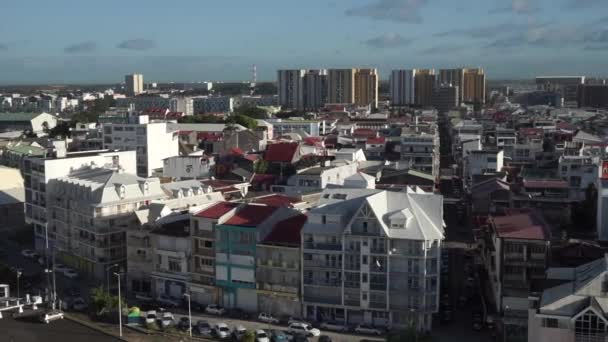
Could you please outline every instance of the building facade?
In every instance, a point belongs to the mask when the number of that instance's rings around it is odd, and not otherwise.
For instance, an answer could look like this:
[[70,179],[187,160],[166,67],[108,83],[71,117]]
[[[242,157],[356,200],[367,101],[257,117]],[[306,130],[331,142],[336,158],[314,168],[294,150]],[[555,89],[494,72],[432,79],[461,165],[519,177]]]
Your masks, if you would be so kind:
[[432,100],[432,104],[438,111],[443,113],[458,107],[459,99],[460,95],[460,91],[459,87],[447,84],[443,84],[436,87],[433,92]]
[[390,87],[391,105],[396,106],[402,106],[415,104],[416,95],[415,88],[415,82],[416,72],[415,68],[410,70],[392,70],[390,78]]
[[135,96],[140,94],[144,92],[143,81],[143,75],[141,74],[131,74],[125,76],[125,81],[126,93],[130,96]]
[[351,103],[355,103],[355,79],[356,69],[329,69],[327,78],[328,92],[328,103],[337,103],[335,104]]
[[469,103],[475,103],[484,104],[486,96],[486,78],[484,70],[481,68],[477,68],[475,69],[464,69],[463,88],[460,88],[462,92],[462,101]]
[[319,69],[317,70],[306,70],[303,78],[304,98],[304,109],[307,110],[315,111],[323,107],[327,100],[328,85],[327,84],[327,70],[323,69]]
[[359,106],[370,106],[373,108],[378,108],[378,75],[376,69],[357,69],[355,74],[354,93],[354,103]]
[[440,69],[438,77],[438,84],[453,85],[451,86],[457,87],[460,91],[458,95],[458,106],[463,100],[463,94],[462,89],[464,89],[464,75],[465,69],[459,68],[454,69]]
[[307,71],[300,69],[295,70],[277,70],[277,77],[278,103],[282,108],[291,109],[304,109],[304,76]]
[[437,76],[434,69],[417,69],[415,77],[415,85],[414,89],[415,103],[420,106],[430,106],[432,102],[433,93],[437,82]]

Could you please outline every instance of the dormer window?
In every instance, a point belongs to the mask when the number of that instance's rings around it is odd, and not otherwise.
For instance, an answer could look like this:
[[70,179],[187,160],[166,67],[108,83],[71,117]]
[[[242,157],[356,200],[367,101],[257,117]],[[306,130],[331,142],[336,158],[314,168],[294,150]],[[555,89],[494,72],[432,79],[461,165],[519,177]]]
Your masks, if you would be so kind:
[[126,195],[126,187],[123,185],[117,185],[116,188],[118,195],[120,199],[124,199]]

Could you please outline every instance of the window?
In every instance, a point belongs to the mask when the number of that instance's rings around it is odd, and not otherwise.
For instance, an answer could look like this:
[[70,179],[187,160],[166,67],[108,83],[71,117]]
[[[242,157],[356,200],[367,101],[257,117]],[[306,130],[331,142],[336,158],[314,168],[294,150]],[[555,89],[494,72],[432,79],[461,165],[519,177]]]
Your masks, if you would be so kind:
[[362,258],[362,264],[367,265],[368,263],[368,257],[367,255],[363,255]]
[[322,224],[326,224],[326,216],[324,215],[322,215]]
[[362,275],[362,281],[363,283],[367,283],[368,281],[368,274],[364,273]]
[[368,297],[368,296],[367,292],[362,292],[362,299],[363,301],[367,301]]
[[199,265],[201,266],[205,266],[212,267],[214,264],[213,259],[209,259],[201,258],[200,261]]
[[558,320],[556,319],[550,318],[547,318],[543,319],[543,327],[550,328],[558,328]]
[[199,224],[198,220],[193,220],[194,230],[196,232],[198,232],[199,228]]
[[213,248],[213,241],[209,240],[205,240],[204,243],[204,248]]
[[603,320],[592,312],[589,311],[577,318],[575,324],[575,332],[577,336],[585,336],[592,337],[598,336],[606,332],[606,324],[604,320]]
[[181,265],[178,259],[169,258],[169,262],[168,263],[169,267],[169,271],[176,272],[181,272]]
[[368,232],[368,222],[363,222],[363,232],[366,233]]

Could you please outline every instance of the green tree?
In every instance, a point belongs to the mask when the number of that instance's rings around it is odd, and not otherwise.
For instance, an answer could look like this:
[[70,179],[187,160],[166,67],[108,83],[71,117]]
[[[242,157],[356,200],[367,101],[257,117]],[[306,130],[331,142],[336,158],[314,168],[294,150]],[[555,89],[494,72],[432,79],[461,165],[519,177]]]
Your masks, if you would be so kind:
[[234,110],[234,114],[247,116],[251,118],[258,119],[263,119],[267,118],[267,114],[266,110],[263,109],[258,107],[246,105],[243,105]]
[[[107,291],[103,286],[98,286],[100,287],[93,288],[90,293],[91,297],[91,305],[93,310],[97,313],[102,313],[106,312],[115,311],[118,307],[118,296],[111,295]],[[126,308],[125,302],[126,301],[122,300],[123,310]]]
[[70,135],[70,125],[69,123],[64,121],[60,121],[57,125],[48,131],[48,135],[51,137],[59,137],[63,138],[71,136]]
[[252,331],[248,330],[241,339],[241,342],[255,342],[255,333]]
[[257,126],[257,121],[254,119],[245,115],[235,114],[236,115],[231,115],[227,120],[226,118],[226,123],[228,126],[232,126],[236,124],[242,125],[243,126],[249,129],[255,129]]

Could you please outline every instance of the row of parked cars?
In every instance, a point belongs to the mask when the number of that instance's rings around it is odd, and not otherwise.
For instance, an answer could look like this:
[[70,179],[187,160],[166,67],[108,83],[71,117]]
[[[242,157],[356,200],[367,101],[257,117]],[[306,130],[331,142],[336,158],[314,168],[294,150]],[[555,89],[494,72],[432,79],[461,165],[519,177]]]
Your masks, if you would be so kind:
[[[78,273],[74,270],[63,264],[58,263],[53,266],[53,271],[64,275],[65,277],[73,279],[78,277]],[[36,252],[32,250],[28,249],[21,250],[21,255],[26,258],[38,262],[41,266],[45,266],[45,259]]]

